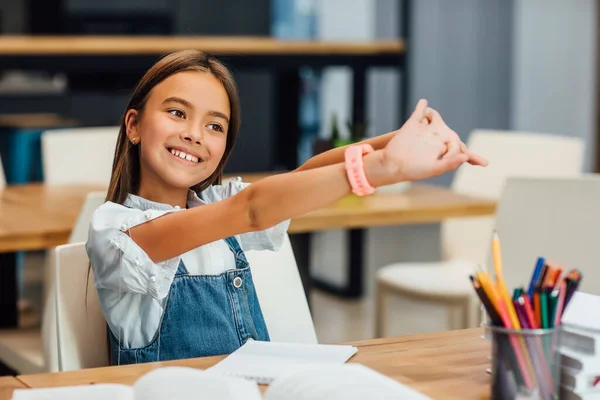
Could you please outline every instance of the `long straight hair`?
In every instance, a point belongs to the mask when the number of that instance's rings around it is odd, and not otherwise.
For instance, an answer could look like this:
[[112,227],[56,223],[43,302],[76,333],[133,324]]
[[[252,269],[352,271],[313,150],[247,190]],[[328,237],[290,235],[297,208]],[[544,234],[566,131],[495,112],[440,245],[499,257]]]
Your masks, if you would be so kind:
[[216,169],[207,179],[194,185],[191,189],[198,193],[212,185],[221,183],[224,166],[232,151],[238,134],[240,123],[240,103],[237,87],[231,73],[223,64],[213,57],[202,52],[193,50],[186,50],[169,54],[161,59],[145,73],[137,85],[127,106],[122,118],[114,156],[111,178],[106,200],[121,204],[126,200],[128,193],[137,194],[140,183],[140,152],[138,146],[133,145],[128,139],[125,117],[128,110],[135,109],[141,117],[148,99],[153,88],[169,77],[177,73],[187,71],[197,71],[212,74],[223,86],[228,96],[230,108],[230,119],[227,132],[225,152]]

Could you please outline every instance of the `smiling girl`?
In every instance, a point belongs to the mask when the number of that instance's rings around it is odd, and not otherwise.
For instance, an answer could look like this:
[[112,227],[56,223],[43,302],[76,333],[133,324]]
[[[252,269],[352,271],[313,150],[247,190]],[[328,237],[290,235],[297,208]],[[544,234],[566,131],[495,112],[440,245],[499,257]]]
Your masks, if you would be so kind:
[[468,151],[457,135],[444,124],[440,116],[422,99],[401,129],[348,147],[336,149],[312,158],[295,171],[266,178],[249,186],[238,179],[221,186],[223,168],[232,151],[240,125],[240,107],[236,86],[229,71],[215,59],[198,51],[183,51],[166,56],[150,69],[139,82],[127,107],[120,127],[107,201],[94,212],[86,246],[102,308],[108,324],[113,364],[125,364],[205,356],[231,353],[248,340],[270,340],[255,291],[250,267],[243,252],[249,250],[277,250],[285,237],[289,219],[327,205],[350,194],[369,195],[377,186],[432,177],[455,169],[465,162],[485,166],[486,161]]

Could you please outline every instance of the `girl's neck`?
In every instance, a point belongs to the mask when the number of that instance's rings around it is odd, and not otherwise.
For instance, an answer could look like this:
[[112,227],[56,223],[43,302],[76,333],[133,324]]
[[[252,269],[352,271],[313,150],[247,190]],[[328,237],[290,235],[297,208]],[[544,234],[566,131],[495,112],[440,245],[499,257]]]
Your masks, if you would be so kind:
[[188,189],[168,188],[158,185],[144,185],[143,181],[137,194],[141,197],[148,200],[159,203],[166,204],[173,206],[178,206],[185,210],[187,203]]

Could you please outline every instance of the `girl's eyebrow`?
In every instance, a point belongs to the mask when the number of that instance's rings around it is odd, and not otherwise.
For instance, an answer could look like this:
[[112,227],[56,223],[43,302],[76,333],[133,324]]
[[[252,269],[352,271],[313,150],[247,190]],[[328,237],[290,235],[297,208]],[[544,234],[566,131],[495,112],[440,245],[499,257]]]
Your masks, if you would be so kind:
[[[190,109],[194,109],[193,104],[190,102],[184,99],[179,97],[174,96],[168,98],[163,101],[163,105],[164,104],[171,102],[178,103]],[[208,115],[225,120],[228,124],[230,122],[229,117],[225,114],[221,112],[213,110],[209,110],[211,111],[208,111]]]
[[229,118],[223,113],[218,111],[210,110],[208,113],[208,115],[225,120],[228,124],[229,122]]
[[167,98],[162,102],[163,104],[171,102],[178,103],[188,108],[192,109],[194,108],[191,102],[179,97],[173,96],[174,97],[169,97]]

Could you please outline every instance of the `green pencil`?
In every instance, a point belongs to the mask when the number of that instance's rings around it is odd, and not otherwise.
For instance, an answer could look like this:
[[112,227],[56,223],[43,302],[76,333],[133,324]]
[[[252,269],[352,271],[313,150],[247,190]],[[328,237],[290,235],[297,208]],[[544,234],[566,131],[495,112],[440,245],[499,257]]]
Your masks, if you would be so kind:
[[546,290],[542,289],[540,291],[540,304],[541,308],[540,312],[542,321],[542,328],[545,329],[549,327],[548,320],[548,296]]

